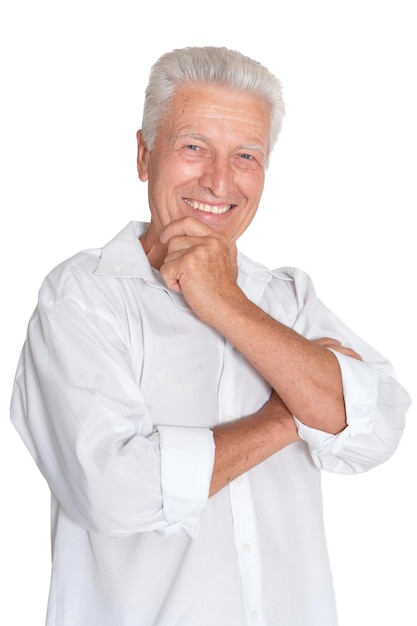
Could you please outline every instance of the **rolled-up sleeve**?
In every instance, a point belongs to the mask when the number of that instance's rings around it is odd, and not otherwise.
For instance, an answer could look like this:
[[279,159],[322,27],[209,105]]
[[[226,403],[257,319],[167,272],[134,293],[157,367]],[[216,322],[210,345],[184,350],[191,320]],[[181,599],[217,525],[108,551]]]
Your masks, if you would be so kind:
[[171,426],[158,426],[161,454],[161,483],[165,517],[169,525],[159,531],[164,534],[170,534],[176,531],[178,527],[194,538],[198,533],[200,516],[206,505],[209,491],[214,461],[214,440],[212,431],[204,428],[175,427]]
[[365,471],[389,459],[397,447],[405,427],[405,416],[411,400],[407,392],[397,380],[391,363],[341,321],[317,296],[311,280],[305,272],[292,268],[285,268],[290,280],[282,281],[276,278],[270,281],[266,294],[268,308],[272,313],[285,303],[286,323],[303,336],[312,340],[328,337],[339,340],[346,348],[351,348],[361,355],[362,360],[347,356],[335,350],[331,350],[338,361],[341,374],[347,422],[347,428],[335,435],[309,427],[295,417],[300,436],[308,445],[314,462],[320,469],[340,473],[355,473]]
[[363,472],[388,460],[397,448],[405,427],[405,414],[410,402],[408,394],[394,378],[371,367],[365,363],[334,351],[339,363],[342,377],[347,423],[346,429],[335,435],[309,427],[296,419],[299,435],[308,443],[314,463],[322,469],[338,473],[352,473]]
[[198,521],[207,500],[214,455],[214,442],[210,428],[156,428],[140,389],[128,350],[115,320],[98,306],[94,310],[68,296],[55,297],[46,286],[29,326],[27,338],[19,363],[13,392],[11,412],[12,420],[47,481],[52,492],[68,515],[80,526],[104,534],[119,536],[155,530],[170,533],[184,533],[195,537],[198,531]]

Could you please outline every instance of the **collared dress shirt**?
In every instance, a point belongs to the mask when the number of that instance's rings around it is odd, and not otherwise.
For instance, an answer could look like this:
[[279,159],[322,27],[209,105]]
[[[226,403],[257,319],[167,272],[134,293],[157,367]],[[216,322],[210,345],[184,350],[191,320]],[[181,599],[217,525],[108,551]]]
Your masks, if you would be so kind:
[[54,269],[43,283],[17,370],[12,402],[12,420],[51,488],[52,500],[52,574],[46,626],[336,626],[337,619],[322,517],[321,470],[343,473],[361,472],[387,460],[394,451],[404,429],[404,415],[410,401],[407,393],[396,380],[389,363],[345,326],[317,298],[307,274],[292,268],[271,271],[239,254],[239,284],[248,297],[275,318],[310,339],[333,336],[363,355],[363,362],[335,352],[341,368],[348,423],[346,430],[334,436],[308,427],[296,420],[302,441],[289,445],[208,498],[214,455],[213,426],[254,413],[268,400],[272,389],[226,338],[199,320],[181,295],[166,288],[159,272],[151,267],[138,239],[148,226],[132,221],[104,248],[81,252]]

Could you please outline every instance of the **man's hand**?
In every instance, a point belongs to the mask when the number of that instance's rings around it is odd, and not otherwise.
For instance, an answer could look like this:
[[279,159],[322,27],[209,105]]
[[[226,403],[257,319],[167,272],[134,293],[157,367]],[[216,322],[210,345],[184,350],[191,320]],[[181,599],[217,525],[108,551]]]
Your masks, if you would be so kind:
[[[281,445],[285,441],[285,445],[296,442],[296,441],[300,440],[293,416],[281,398],[275,390],[272,390],[270,398],[261,408],[256,414],[266,420],[271,419],[280,424],[281,431],[280,436]],[[284,440],[284,432],[286,438]]]
[[324,337],[313,340],[313,342],[324,347],[330,348],[347,356],[354,358],[358,360],[363,360],[360,354],[350,348],[343,346],[341,342],[333,338]]
[[308,426],[334,434],[346,428],[346,416],[340,367],[335,356],[328,348],[356,359],[361,359],[360,355],[350,348],[345,347],[337,340],[326,337],[311,341],[274,319],[246,297],[237,284],[237,254],[235,244],[203,223],[191,218],[183,218],[168,225],[162,233],[161,241],[167,249],[167,255],[160,271],[168,287],[182,291],[189,305],[200,319],[213,327],[227,339],[256,369],[278,394],[291,413]]
[[237,285],[237,252],[235,243],[231,241],[205,224],[195,219],[187,217],[170,223],[162,233],[161,241],[167,248],[167,255],[160,269],[163,278],[168,288],[182,292],[189,305],[202,320],[210,324],[216,315],[217,303],[221,300],[227,298],[239,298],[241,292]]

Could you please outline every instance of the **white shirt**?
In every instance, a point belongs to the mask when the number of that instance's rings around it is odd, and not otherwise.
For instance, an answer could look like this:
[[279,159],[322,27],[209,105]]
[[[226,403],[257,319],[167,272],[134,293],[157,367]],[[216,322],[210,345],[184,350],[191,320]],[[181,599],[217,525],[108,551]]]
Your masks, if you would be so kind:
[[270,387],[236,349],[217,332],[199,320],[189,308],[182,295],[166,289],[159,272],[151,268],[138,239],[147,225],[132,222],[101,250],[84,251],[60,265],[44,280],[18,368],[12,403],[12,419],[49,484],[52,495],[53,562],[47,626],[336,626],[337,620],[323,526],[320,469],[344,473],[361,472],[387,460],[395,450],[402,433],[409,395],[394,379],[392,368],[386,360],[356,336],[317,299],[311,281],[302,271],[288,268],[273,272],[239,255],[239,284],[246,294],[269,314],[309,338],[331,336],[356,349],[364,357],[364,363],[337,353],[343,378],[348,427],[335,436],[309,428],[297,421],[302,441],[285,448],[207,499],[214,458],[213,425],[255,413],[269,399]]

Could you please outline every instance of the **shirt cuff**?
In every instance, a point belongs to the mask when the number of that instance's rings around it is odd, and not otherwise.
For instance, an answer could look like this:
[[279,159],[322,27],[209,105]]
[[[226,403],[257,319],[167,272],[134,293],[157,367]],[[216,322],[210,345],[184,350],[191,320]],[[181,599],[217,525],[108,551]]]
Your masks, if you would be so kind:
[[161,484],[164,513],[168,526],[161,530],[163,534],[185,533],[194,538],[198,536],[200,516],[206,505],[208,497],[214,462],[215,443],[212,431],[207,428],[167,426],[158,426],[161,456]]
[[362,361],[347,356],[332,350],[338,360],[341,372],[347,421],[347,428],[335,435],[307,426],[295,418],[296,423],[300,437],[307,442],[317,465],[322,466],[317,457],[324,451],[328,454],[337,455],[343,448],[347,439],[359,434],[364,434],[372,432],[377,414],[378,390],[380,373]]

